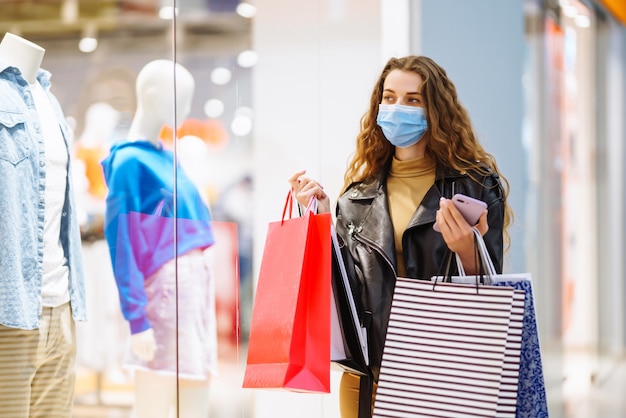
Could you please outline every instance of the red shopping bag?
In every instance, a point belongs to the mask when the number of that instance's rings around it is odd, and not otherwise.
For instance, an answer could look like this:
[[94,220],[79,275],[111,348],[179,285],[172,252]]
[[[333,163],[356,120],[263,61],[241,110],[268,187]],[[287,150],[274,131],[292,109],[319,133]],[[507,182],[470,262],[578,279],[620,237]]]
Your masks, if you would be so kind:
[[[330,317],[331,285],[331,214],[314,214],[308,207],[303,217],[291,218],[292,196],[289,192],[281,221],[269,224],[259,275],[252,315],[247,361],[243,383],[243,388],[268,388],[307,392],[330,393]],[[288,206],[290,219],[284,219]]]

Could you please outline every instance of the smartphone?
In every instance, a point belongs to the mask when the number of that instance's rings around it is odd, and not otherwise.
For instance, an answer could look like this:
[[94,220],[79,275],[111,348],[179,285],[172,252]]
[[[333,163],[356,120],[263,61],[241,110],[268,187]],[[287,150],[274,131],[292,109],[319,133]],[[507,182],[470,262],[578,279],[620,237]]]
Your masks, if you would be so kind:
[[[487,207],[486,203],[480,200],[461,194],[456,194],[452,197],[452,201],[468,223],[473,226],[477,223],[481,215]],[[436,232],[441,232],[436,222],[434,223],[433,228]]]

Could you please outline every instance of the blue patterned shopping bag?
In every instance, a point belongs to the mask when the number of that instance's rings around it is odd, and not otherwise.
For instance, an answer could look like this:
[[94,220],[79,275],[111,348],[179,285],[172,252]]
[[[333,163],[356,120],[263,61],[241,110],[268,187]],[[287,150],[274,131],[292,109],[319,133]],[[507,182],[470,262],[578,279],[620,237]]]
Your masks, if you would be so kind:
[[524,290],[526,295],[525,300],[519,373],[516,418],[543,418],[548,417],[547,401],[540,343],[539,339],[534,301],[532,282],[529,274],[503,274],[494,276],[492,285],[511,287],[520,290]]

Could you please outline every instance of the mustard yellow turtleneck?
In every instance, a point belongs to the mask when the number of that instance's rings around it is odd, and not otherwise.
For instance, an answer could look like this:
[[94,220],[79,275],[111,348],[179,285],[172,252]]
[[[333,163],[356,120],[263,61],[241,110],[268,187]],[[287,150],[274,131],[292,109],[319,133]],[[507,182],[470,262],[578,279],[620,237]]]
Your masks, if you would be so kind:
[[434,184],[436,164],[431,158],[426,156],[415,159],[401,161],[394,157],[387,180],[387,192],[390,215],[393,226],[399,278],[407,275],[402,248],[402,236],[412,216],[423,199],[430,187]]

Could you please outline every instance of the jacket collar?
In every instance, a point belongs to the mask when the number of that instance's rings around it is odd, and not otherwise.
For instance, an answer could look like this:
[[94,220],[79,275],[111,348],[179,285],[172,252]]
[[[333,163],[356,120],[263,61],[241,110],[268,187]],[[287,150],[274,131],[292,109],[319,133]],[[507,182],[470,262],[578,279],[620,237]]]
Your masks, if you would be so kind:
[[[386,253],[395,264],[395,249],[393,235],[393,228],[389,213],[386,185],[386,180],[389,169],[384,169],[378,178],[374,177],[352,185],[346,197],[351,201],[361,203],[360,207],[366,212],[359,215],[363,218],[359,220],[350,217],[348,222],[355,222],[353,226],[358,234],[372,243],[383,243],[384,248],[380,248]],[[424,198],[412,216],[407,228],[435,222],[436,211],[439,209],[439,199],[443,196],[451,198],[451,191],[449,185],[457,179],[465,177],[466,175],[448,167],[437,164],[435,176],[435,182],[427,192]]]
[[347,223],[346,227],[350,235],[357,239],[362,240],[382,254],[396,271],[396,261],[393,228],[389,213],[385,182],[378,178],[373,177],[360,183],[353,184],[345,196],[352,204],[348,205],[343,216]]

